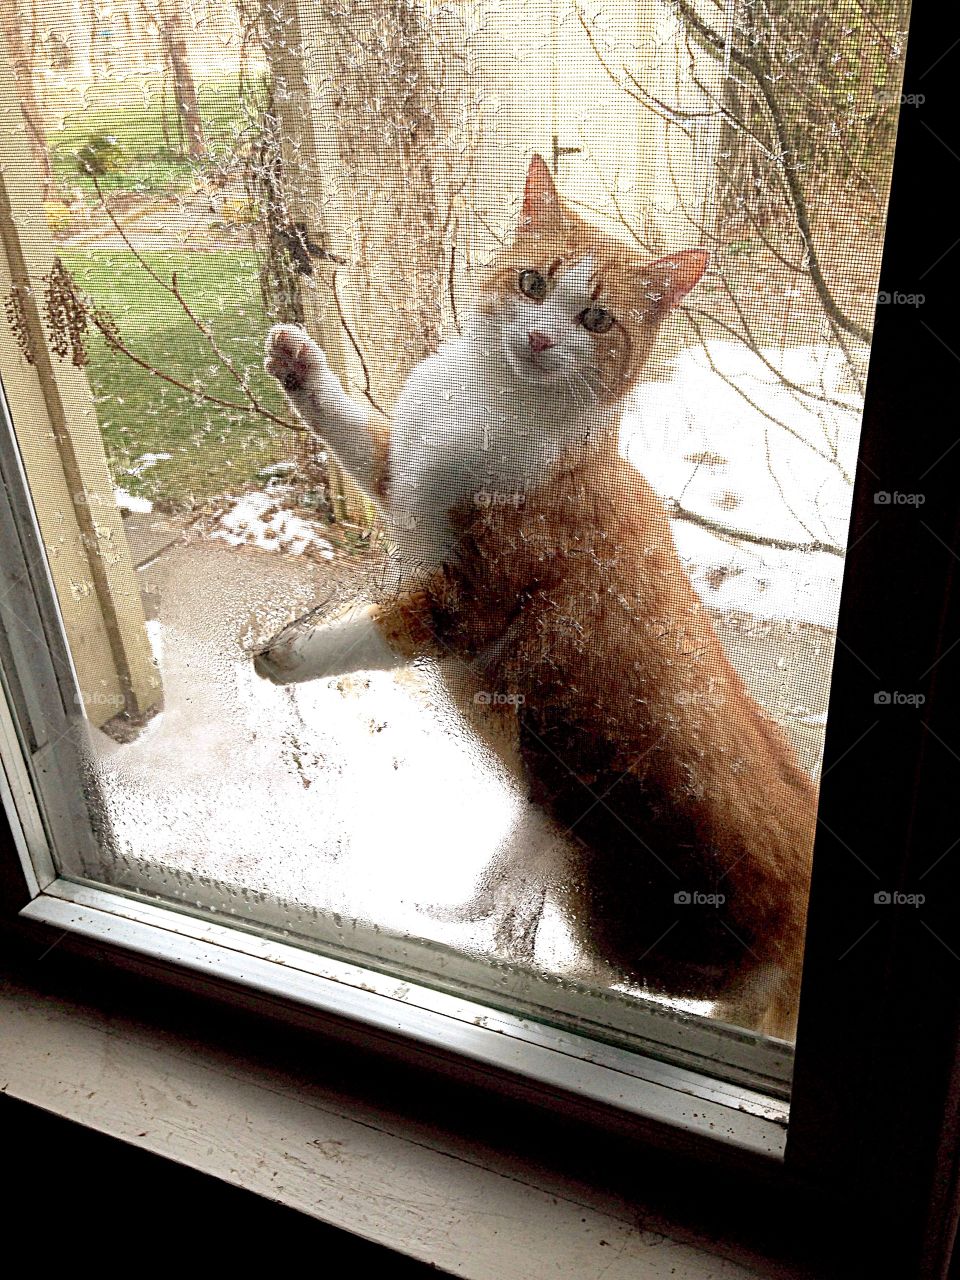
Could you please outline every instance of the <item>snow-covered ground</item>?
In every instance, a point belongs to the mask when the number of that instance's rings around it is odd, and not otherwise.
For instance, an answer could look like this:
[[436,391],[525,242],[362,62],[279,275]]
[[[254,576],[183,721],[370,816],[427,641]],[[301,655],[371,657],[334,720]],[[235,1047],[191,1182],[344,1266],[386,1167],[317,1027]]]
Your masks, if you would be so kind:
[[[132,495],[121,486],[115,486],[114,497],[117,507],[125,511],[142,514],[150,514],[153,510],[153,503],[148,499],[136,495]],[[148,452],[135,459],[127,469],[126,474],[138,478],[142,477],[144,472],[155,466],[158,462],[171,460],[172,455],[165,452],[154,453]]]
[[[823,345],[763,352],[771,368],[741,344],[716,342],[708,350],[687,347],[674,361],[674,375],[669,381],[644,383],[623,423],[621,450],[665,499],[677,501],[685,511],[749,535],[796,544],[824,544],[844,550],[861,417],[859,398],[849,385],[845,361],[837,349]],[[704,602],[719,610],[738,610],[759,618],[794,619],[833,628],[836,620],[843,560],[827,551],[800,551],[734,541],[684,519],[675,519],[674,532],[679,551]],[[773,370],[778,368],[788,381],[813,393],[808,395],[787,388]]]
[[243,494],[220,517],[210,536],[228,542],[231,546],[252,545],[264,550],[282,551],[298,556],[311,547],[324,559],[332,560],[334,553],[331,543],[323,536],[321,523],[303,518],[285,507],[283,494],[274,489]]

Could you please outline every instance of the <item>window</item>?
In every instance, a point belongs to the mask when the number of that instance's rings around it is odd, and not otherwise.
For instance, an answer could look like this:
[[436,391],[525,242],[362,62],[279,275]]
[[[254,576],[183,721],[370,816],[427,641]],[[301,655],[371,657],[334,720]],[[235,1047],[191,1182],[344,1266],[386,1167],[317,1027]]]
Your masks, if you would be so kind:
[[[7,314],[2,371],[7,405],[4,650],[6,784],[29,858],[34,918],[238,976],[359,1018],[514,1069],[701,1133],[724,1130],[750,1151],[783,1156],[793,1058],[789,1033],[768,1036],[755,989],[718,1008],[713,998],[733,969],[763,978],[764,927],[745,940],[725,910],[735,858],[673,877],[663,932],[691,947],[712,936],[719,960],[667,952],[683,976],[658,988],[588,952],[611,907],[643,896],[644,875],[593,890],[594,853],[641,839],[618,807],[625,775],[643,801],[648,775],[618,753],[637,722],[583,730],[558,753],[549,735],[628,695],[619,623],[580,643],[586,587],[568,608],[547,592],[523,617],[556,647],[510,649],[512,620],[482,646],[438,594],[431,637],[446,643],[403,667],[370,658],[309,682],[278,686],[256,674],[252,655],[306,609],[394,600],[433,515],[421,449],[415,502],[397,498],[405,473],[392,474],[385,529],[376,481],[341,442],[309,433],[259,363],[270,321],[303,322],[371,424],[440,337],[470,330],[469,307],[491,257],[503,265],[487,304],[501,342],[515,316],[523,356],[547,383],[556,358],[571,421],[590,434],[615,398],[598,370],[625,379],[616,476],[644,476],[664,504],[684,575],[672,577],[686,621],[621,600],[628,621],[654,648],[673,625],[684,676],[652,710],[653,752],[684,774],[676,735],[693,736],[728,781],[755,762],[761,738],[777,741],[770,762],[811,793],[820,770],[843,561],[897,116],[914,105],[900,92],[906,9],[889,6],[823,20],[813,41],[801,10],[530,6],[524,34],[480,6],[388,6],[373,27],[360,9],[333,17],[290,1],[276,7],[131,10],[129,25],[58,17],[26,44],[9,24],[5,110],[26,127],[6,144],[34,163],[4,171]],[[464,491],[480,563],[514,571],[508,557],[483,559],[484,538],[515,550],[558,459],[538,418],[516,478],[502,460],[504,421],[493,423],[494,464]],[[623,510],[562,526],[542,561],[589,529],[615,542],[602,585],[652,549]],[[875,731],[923,706],[922,665],[904,687],[871,670]],[[915,514],[925,493],[877,475],[876,520]],[[804,920],[809,848],[786,839],[779,876]],[[540,655],[538,690],[564,657],[562,715],[534,704],[523,679]],[[494,720],[520,723],[519,769],[477,745]],[[523,221],[557,257],[514,261],[503,247]],[[865,917],[922,891],[878,879]],[[497,678],[463,688],[448,672],[468,652]],[[669,792],[693,810],[713,782],[693,772]],[[884,306],[920,310],[922,289],[892,280]],[[637,352],[668,307],[656,352],[639,372],[622,352]],[[837,726],[831,770],[860,742],[848,716]],[[623,280],[639,261],[656,267],[625,304]],[[296,352],[272,349],[294,401]],[[784,817],[750,777],[758,814]],[[580,759],[555,779],[553,756]],[[689,849],[683,826],[662,848]],[[435,387],[438,407],[465,384]],[[774,964],[766,997],[785,979]]]

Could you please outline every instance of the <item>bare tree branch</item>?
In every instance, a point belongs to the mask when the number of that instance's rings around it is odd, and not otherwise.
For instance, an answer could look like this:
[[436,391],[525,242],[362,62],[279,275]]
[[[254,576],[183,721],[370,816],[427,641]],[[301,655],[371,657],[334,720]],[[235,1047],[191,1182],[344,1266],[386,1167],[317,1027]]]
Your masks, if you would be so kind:
[[726,374],[717,366],[703,333],[695,318],[692,309],[681,306],[680,310],[695,331],[702,347],[711,370],[733,390],[753,409],[763,417],[789,434],[806,448],[822,459],[836,466],[847,483],[852,484],[852,479],[842,467],[837,458],[824,454],[809,440],[794,428],[774,416],[751,398],[743,389],[739,382]]
[[777,538],[758,534],[752,531],[733,527],[690,510],[682,505],[676,500],[667,498],[664,503],[671,518],[690,523],[725,538],[783,551],[820,552],[842,558],[846,556],[843,548],[831,542],[814,539],[808,542]]
[[255,406],[256,402],[244,376],[238,371],[232,361],[217,344],[208,325],[197,317],[181,293],[175,272],[169,282],[155,271],[133,244],[123,226],[116,217],[105,197],[97,176],[91,174],[101,207],[125,245],[145,272],[174,299],[195,328],[202,334],[223,367],[240,387],[251,404]]
[[725,38],[706,24],[686,0],[674,0],[689,30],[699,36],[706,47],[718,56],[727,56],[752,76],[762,96],[774,128],[780,154],[779,170],[782,174],[790,195],[797,224],[808,258],[810,273],[824,311],[836,326],[869,345],[872,333],[845,314],[836,301],[824,277],[814,240],[805,194],[798,178],[795,164],[796,150],[777,98],[770,85],[768,71],[759,60]]

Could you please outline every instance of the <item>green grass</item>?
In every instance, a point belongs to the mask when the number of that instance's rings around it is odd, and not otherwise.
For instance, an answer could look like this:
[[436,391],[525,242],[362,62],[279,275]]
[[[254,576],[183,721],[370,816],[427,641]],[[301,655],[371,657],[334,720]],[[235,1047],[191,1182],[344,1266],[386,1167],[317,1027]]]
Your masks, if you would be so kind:
[[[121,353],[109,349],[100,335],[90,338],[88,375],[96,398],[98,418],[113,479],[128,491],[174,508],[190,507],[216,494],[239,491],[263,467],[292,455],[292,436],[257,415],[214,407],[142,370]],[[129,251],[96,249],[65,251],[61,256],[83,291],[114,316],[128,347],[148,362],[190,386],[237,402],[243,394],[174,299],[148,276]],[[142,256],[163,279],[175,271],[183,294],[195,312],[209,323],[219,345],[248,376],[255,395],[274,412],[287,416],[280,395],[262,370],[262,349],[266,323],[260,300],[255,254],[245,249],[210,253],[148,252]],[[137,459],[146,452],[172,454],[139,477],[128,474]]]
[[[200,166],[186,156],[178,129],[178,118],[170,86],[165,95],[160,80],[147,80],[137,83],[100,82],[86,86],[82,96],[62,91],[49,99],[46,105],[47,116],[62,120],[62,127],[49,131],[47,139],[57,188],[65,192],[78,187],[89,195],[95,191],[92,181],[78,170],[75,153],[93,134],[115,136],[130,160],[124,172],[104,175],[100,182],[103,190],[166,191],[188,187]],[[225,155],[235,149],[251,127],[250,112],[241,97],[238,77],[197,82],[197,94],[208,148],[211,156]]]

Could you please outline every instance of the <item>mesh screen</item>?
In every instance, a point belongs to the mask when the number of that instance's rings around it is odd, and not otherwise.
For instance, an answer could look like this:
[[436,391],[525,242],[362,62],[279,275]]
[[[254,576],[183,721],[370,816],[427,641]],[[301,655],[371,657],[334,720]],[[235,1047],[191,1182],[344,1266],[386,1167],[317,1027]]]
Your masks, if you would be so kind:
[[[824,6],[761,0],[651,2],[347,0],[335,7],[296,0],[152,0],[68,6],[37,0],[28,18],[3,0],[3,31],[37,183],[16,194],[15,223],[36,267],[31,299],[11,291],[8,339],[30,353],[29,306],[36,306],[55,380],[79,380],[66,430],[86,457],[81,506],[119,513],[115,572],[57,579],[100,604],[102,627],[64,610],[71,644],[97,651],[98,686],[82,688],[101,866],[62,869],[389,962],[391,940],[429,944],[437,970],[459,953],[498,973],[526,973],[637,1003],[652,1000],[792,1038],[813,830],[843,560],[898,111],[907,8],[903,0]],[[47,546],[74,534],[61,480],[36,464],[30,475]],[[310,609],[281,654],[295,682],[271,682],[271,638]],[[266,333],[288,326],[263,370]],[[137,652],[154,655],[151,678],[138,677]]]

